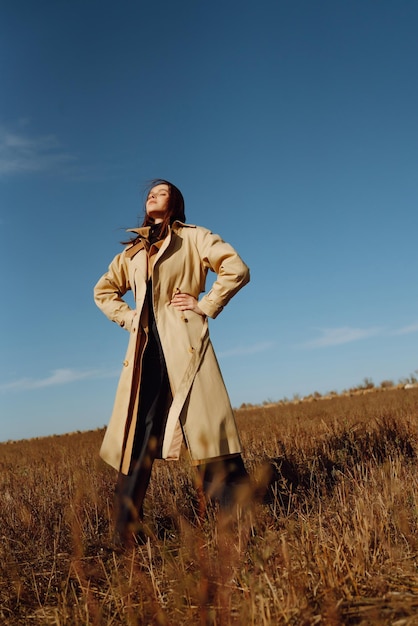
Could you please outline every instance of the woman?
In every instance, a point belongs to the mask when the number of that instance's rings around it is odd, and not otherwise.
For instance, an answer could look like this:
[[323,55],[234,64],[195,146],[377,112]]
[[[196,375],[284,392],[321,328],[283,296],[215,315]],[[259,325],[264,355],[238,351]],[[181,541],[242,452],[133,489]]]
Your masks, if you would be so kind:
[[[182,442],[186,444],[192,463],[199,468],[208,497],[216,495],[223,505],[230,503],[235,485],[247,477],[241,456],[241,445],[229,399],[209,337],[207,317],[215,318],[236,292],[249,281],[249,270],[232,247],[207,229],[185,224],[184,200],[180,190],[168,181],[159,179],[152,182],[145,204],[145,216],[142,227],[130,230],[135,235],[123,251],[114,258],[108,269],[95,286],[95,302],[108,318],[130,332],[129,343],[116,395],[113,412],[100,451],[101,457],[120,472],[117,484],[116,530],[122,542],[128,542],[142,518],[142,506],[155,458],[178,459]],[[198,299],[204,289],[208,269],[216,272],[217,277],[210,291]],[[136,309],[131,309],[122,297],[129,290],[133,291]]]

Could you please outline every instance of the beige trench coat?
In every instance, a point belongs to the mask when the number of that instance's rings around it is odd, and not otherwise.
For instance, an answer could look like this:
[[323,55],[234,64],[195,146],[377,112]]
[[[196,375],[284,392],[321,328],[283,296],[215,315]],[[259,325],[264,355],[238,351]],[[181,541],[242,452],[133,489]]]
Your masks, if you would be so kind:
[[[162,458],[178,459],[183,438],[194,463],[241,452],[241,445],[229,399],[209,337],[207,318],[191,311],[180,311],[169,304],[176,290],[198,297],[205,289],[206,276],[209,269],[216,273],[217,277],[210,291],[199,299],[199,306],[206,315],[214,319],[237,291],[249,281],[249,269],[230,245],[205,228],[175,222],[154,259],[152,274],[154,301],[154,313],[167,368],[173,398],[169,411],[163,439]],[[107,317],[130,332],[128,347],[116,394],[113,411],[100,451],[101,458],[118,470],[127,473],[130,463],[140,394],[141,358],[146,342],[146,333],[139,322],[146,295],[148,266],[147,253],[140,242],[134,246],[130,245],[114,258],[107,271],[99,280],[94,289],[95,302]],[[136,305],[136,312],[123,299],[123,294],[132,289]],[[130,229],[140,235],[149,229]]]

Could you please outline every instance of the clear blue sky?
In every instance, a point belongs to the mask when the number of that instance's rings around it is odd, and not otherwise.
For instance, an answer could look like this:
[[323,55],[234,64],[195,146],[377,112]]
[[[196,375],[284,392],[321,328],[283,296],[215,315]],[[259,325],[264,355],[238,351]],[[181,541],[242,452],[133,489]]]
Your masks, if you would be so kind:
[[233,405],[347,388],[369,377],[377,384],[386,379],[397,381],[418,369],[417,218],[418,178],[418,3],[414,0],[211,0],[108,1],[4,0],[0,8],[0,146],[2,302],[1,308],[0,441],[97,428],[107,424],[128,338],[127,333],[108,321],[92,302],[92,288],[120,247],[125,228],[136,226],[142,215],[143,188],[148,178],[161,177],[174,181],[185,193],[187,221],[208,227],[234,245],[252,270],[252,281],[211,324],[212,337]]

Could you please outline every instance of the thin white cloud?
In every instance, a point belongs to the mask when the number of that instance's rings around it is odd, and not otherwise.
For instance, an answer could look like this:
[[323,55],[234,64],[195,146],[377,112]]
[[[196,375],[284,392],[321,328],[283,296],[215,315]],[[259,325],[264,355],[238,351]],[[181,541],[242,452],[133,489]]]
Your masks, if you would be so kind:
[[6,383],[0,384],[0,391],[13,391],[30,390],[68,384],[87,379],[94,379],[115,377],[118,373],[109,371],[97,370],[82,370],[66,369],[59,369],[53,370],[50,375],[44,378],[23,378]]
[[45,135],[36,137],[32,137],[20,131],[15,132],[0,126],[0,175],[5,176],[15,175],[21,173],[37,173],[41,172],[54,171],[65,166],[67,167],[73,164],[76,160],[74,156],[63,150],[57,139],[54,135]]
[[318,338],[312,340],[302,344],[298,347],[307,348],[319,348],[345,344],[375,336],[382,332],[382,328],[377,327],[367,328],[338,327],[340,328],[329,328],[319,329],[321,334]]
[[412,324],[398,329],[392,332],[393,335],[404,335],[413,333],[418,332],[418,322],[413,324]]
[[264,352],[273,348],[275,342],[260,342],[255,344],[242,346],[238,346],[229,350],[217,352],[217,354],[220,358],[224,358],[244,355],[253,354],[257,353]]

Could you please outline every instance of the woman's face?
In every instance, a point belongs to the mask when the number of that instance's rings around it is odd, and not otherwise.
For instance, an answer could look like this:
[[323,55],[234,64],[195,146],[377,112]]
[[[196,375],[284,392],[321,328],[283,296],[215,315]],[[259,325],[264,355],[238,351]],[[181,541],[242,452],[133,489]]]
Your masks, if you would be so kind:
[[149,191],[146,202],[146,214],[153,219],[156,224],[162,222],[167,210],[170,194],[169,186],[166,184],[158,184]]

